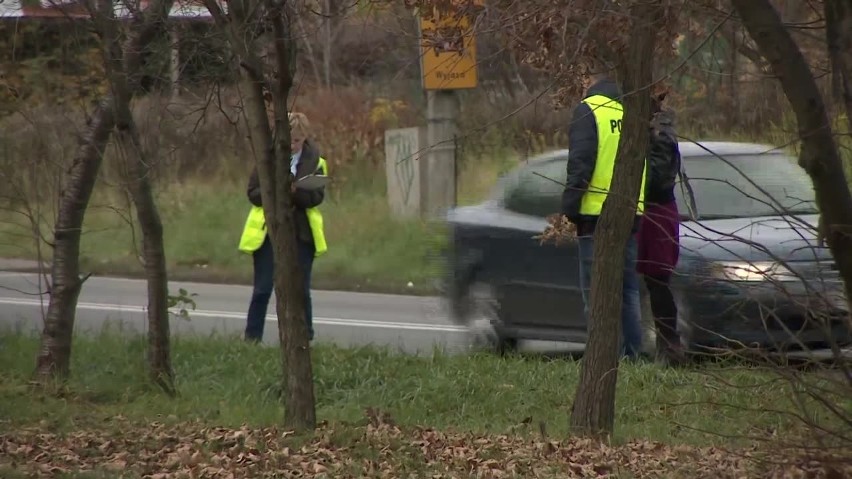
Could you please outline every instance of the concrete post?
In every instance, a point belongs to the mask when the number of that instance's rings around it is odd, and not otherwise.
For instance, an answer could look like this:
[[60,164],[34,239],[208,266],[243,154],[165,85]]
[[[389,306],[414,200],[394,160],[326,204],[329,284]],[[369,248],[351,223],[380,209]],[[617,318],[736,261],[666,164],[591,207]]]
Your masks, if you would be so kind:
[[457,120],[460,108],[460,103],[457,91],[453,90],[427,90],[427,142],[429,149],[425,167],[421,170],[424,176],[422,196],[424,201],[422,209],[423,216],[429,218],[441,217],[449,209],[456,206],[456,148],[455,139],[457,132]]

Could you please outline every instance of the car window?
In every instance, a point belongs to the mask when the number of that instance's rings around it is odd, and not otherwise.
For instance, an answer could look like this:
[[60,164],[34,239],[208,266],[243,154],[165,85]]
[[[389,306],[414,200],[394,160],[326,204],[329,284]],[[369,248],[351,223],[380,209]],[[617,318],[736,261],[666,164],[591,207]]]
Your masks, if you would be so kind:
[[[684,167],[694,196],[699,219],[758,217],[775,215],[785,211],[797,214],[817,213],[812,182],[803,169],[796,164],[794,159],[788,155],[776,153],[761,154],[735,155],[725,156],[723,160],[714,156],[684,157]],[[683,213],[687,212],[685,190],[678,185],[676,189],[676,197],[679,210]]]
[[559,212],[561,208],[561,197],[564,187],[567,159],[558,159],[556,160],[549,160],[539,163],[533,163],[520,168],[516,173],[506,180],[504,193],[504,206],[511,211],[532,216],[543,217]]

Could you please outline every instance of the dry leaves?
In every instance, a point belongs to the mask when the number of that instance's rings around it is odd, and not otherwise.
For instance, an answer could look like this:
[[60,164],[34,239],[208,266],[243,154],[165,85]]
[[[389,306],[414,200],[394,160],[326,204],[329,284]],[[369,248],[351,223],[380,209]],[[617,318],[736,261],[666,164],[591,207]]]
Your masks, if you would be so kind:
[[539,240],[542,245],[550,243],[554,244],[558,246],[564,244],[576,241],[577,235],[577,229],[576,225],[568,220],[564,215],[558,214],[547,216],[548,225],[542,234],[532,237]]
[[62,435],[30,429],[0,436],[0,467],[12,467],[32,477],[49,477],[75,471],[104,470],[152,479],[192,478],[329,477],[341,478],[368,477],[386,478],[405,477],[480,477],[484,478],[527,477],[603,478],[624,475],[637,478],[670,476],[704,478],[768,477],[777,478],[812,477],[852,477],[852,465],[826,467],[827,460],[784,452],[782,461],[755,461],[760,455],[754,450],[732,452],[714,448],[675,447],[653,442],[639,441],[616,447],[591,440],[574,438],[563,441],[543,441],[505,435],[484,436],[467,433],[447,433],[429,429],[404,430],[373,418],[366,427],[333,429],[320,427],[311,438],[299,438],[275,428],[209,428],[195,422],[169,427],[159,424],[108,430],[86,430]]

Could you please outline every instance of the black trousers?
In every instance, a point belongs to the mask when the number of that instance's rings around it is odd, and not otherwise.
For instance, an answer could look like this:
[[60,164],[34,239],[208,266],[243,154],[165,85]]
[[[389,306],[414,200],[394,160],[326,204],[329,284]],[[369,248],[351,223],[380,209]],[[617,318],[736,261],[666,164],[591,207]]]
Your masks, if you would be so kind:
[[[273,279],[274,275],[273,249],[268,234],[261,247],[253,253],[254,275],[254,287],[248,312],[245,333],[245,339],[260,341],[263,335],[268,305],[274,288]],[[313,243],[297,240],[298,261],[303,273],[305,284],[305,314],[309,340],[313,339],[314,333],[312,323],[312,303],[310,287],[313,261],[315,254],[315,247]]]
[[670,280],[670,275],[660,276],[649,276],[645,275],[645,281],[649,293],[651,308],[658,337],[662,339],[664,344],[668,347],[676,347],[680,344],[680,340],[677,330],[677,307],[673,295],[669,286]]

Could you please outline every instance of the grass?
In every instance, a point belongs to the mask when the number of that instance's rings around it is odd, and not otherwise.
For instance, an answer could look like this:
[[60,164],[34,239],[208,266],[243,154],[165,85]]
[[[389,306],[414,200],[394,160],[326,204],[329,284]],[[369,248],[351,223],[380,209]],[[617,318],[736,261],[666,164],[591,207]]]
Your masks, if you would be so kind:
[[[0,448],[5,447],[6,459],[0,454],[0,476],[29,477],[24,471],[50,472],[54,477],[92,478],[133,477],[179,470],[222,474],[229,470],[237,477],[290,477],[294,468],[313,477],[589,477],[609,470],[616,477],[745,477],[753,466],[734,451],[761,440],[787,436],[802,441],[803,424],[789,414],[796,411],[788,386],[768,370],[714,365],[694,370],[665,370],[650,364],[623,365],[619,372],[615,438],[611,444],[590,442],[568,436],[567,417],[579,372],[578,362],[568,359],[479,355],[414,357],[374,348],[343,349],[322,344],[313,349],[317,414],[323,425],[310,436],[291,436],[276,428],[282,417],[277,384],[280,368],[278,349],[253,346],[231,338],[174,338],[173,359],[180,396],[171,400],[146,384],[143,341],[105,330],[99,336],[74,338],[71,381],[58,395],[35,391],[28,384],[38,343],[35,337],[7,332],[0,337],[0,431]],[[831,421],[810,410],[811,420]]]
[[[9,334],[3,335],[0,361],[4,365],[0,390],[0,415],[7,428],[47,420],[51,427],[62,428],[121,415],[137,421],[198,420],[227,427],[274,425],[282,416],[276,380],[280,367],[277,349],[251,346],[228,338],[198,339],[174,338],[174,365],[181,397],[169,401],[145,383],[144,342],[105,332],[97,338],[75,338],[70,394],[61,398],[42,396],[35,402],[26,388],[38,343],[34,337]],[[368,348],[346,349],[321,344],[313,350],[318,417],[331,422],[360,422],[369,406],[389,413],[400,425],[503,434],[531,424],[535,432],[540,422],[552,434],[565,435],[571,398],[578,379],[578,363],[569,359],[546,360],[539,357],[498,357],[485,353],[462,356],[434,355],[427,358],[395,354],[387,350]],[[711,366],[701,372],[668,370],[649,365],[626,365],[620,370],[616,439],[622,441],[638,438],[692,444],[726,442],[725,435],[740,436],[761,430],[784,431],[798,426],[789,416],[769,410],[793,411],[783,396],[784,385],[755,369]]]
[[[348,167],[332,174],[341,179],[340,185],[330,187],[323,208],[329,252],[314,263],[314,283],[316,288],[389,292],[433,293],[441,265],[439,258],[445,238],[441,225],[421,220],[392,220],[386,200],[386,185],[383,170]],[[236,250],[248,207],[245,191],[245,178],[194,178],[178,184],[165,185],[158,192],[158,202],[164,224],[165,243],[171,278],[178,279],[224,282],[251,283],[251,257]],[[138,227],[132,227],[126,199],[102,183],[96,192],[86,217],[80,259],[86,269],[101,274],[137,275],[142,271],[137,257]],[[505,157],[495,159],[468,161],[460,176],[460,204],[468,204],[482,199],[509,162]],[[0,211],[0,257],[37,258],[37,251],[28,224],[22,216]]]

